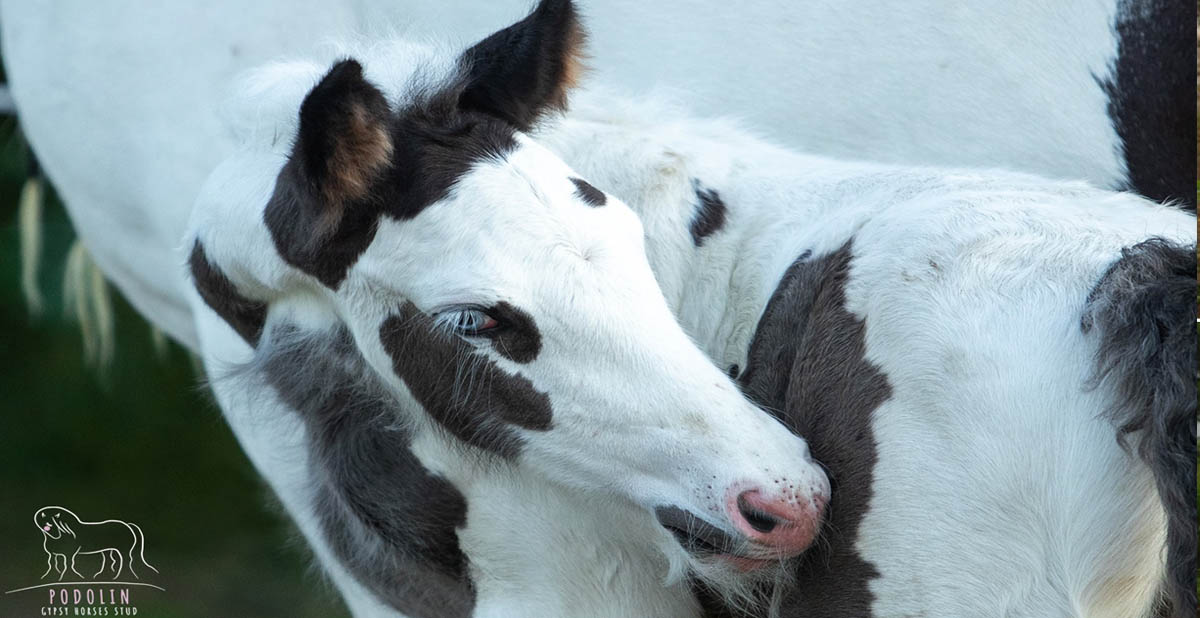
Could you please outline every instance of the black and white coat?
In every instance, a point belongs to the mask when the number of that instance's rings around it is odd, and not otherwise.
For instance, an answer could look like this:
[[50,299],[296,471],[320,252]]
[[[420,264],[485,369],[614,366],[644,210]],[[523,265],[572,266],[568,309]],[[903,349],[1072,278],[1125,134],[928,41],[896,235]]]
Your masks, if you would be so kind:
[[[591,62],[597,80],[638,94],[662,85],[686,93],[691,109],[708,116],[734,114],[779,144],[815,154],[909,165],[1005,168],[1118,189],[1132,188],[1156,200],[1171,199],[1194,206],[1195,116],[1195,5],[1182,0],[1024,0],[958,3],[951,11],[943,2],[868,0],[849,10],[835,3],[767,0],[749,5],[692,0],[607,0],[582,6],[592,35]],[[192,317],[175,272],[162,257],[177,249],[196,195],[209,171],[232,153],[238,139],[227,131],[223,110],[232,76],[281,56],[310,57],[316,41],[394,30],[411,35],[476,40],[526,11],[527,0],[263,0],[250,7],[240,0],[182,0],[165,4],[0,0],[0,44],[23,129],[97,263],[139,311],[189,348],[197,346]]]
[[[51,97],[35,68],[37,6],[10,1],[3,6],[6,53],[14,88],[34,142],[100,262],[142,310],[203,352],[222,408],[250,457],[276,490],[357,616],[678,615],[722,612],[720,592],[741,600],[765,588],[781,615],[1147,616],[1163,588],[1189,603],[1178,585],[1194,567],[1192,498],[1194,450],[1194,217],[1124,194],[1007,173],[885,167],[804,156],[769,146],[723,124],[685,120],[669,109],[620,104],[603,95],[496,159],[530,172],[537,200],[603,240],[597,248],[616,247],[629,304],[589,307],[613,339],[612,349],[650,354],[646,342],[671,344],[638,374],[616,371],[579,383],[564,363],[541,365],[542,327],[487,356],[516,405],[483,434],[446,416],[396,418],[396,407],[431,412],[385,332],[409,344],[419,326],[487,323],[475,312],[439,322],[385,284],[413,280],[398,240],[422,241],[487,220],[493,211],[467,202],[456,217],[431,218],[425,208],[392,214],[384,234],[333,256],[294,232],[344,220],[342,211],[271,210],[289,160],[300,101],[335,59],[266,68],[239,91],[234,134],[251,145],[231,156],[232,141],[219,139],[211,98],[237,61],[196,62],[204,76],[184,104],[157,106],[172,119],[145,130],[155,112],[116,104],[103,85],[71,80],[87,97]],[[800,140],[832,153],[861,134],[892,161],[995,163],[1137,189],[1127,133],[1164,137],[1181,135],[1121,114],[1136,105],[1139,45],[1138,18],[1167,6],[1148,2],[1146,14],[1107,4],[1082,12],[1069,38],[1090,46],[1064,63],[1071,78],[1034,93],[1071,93],[1054,105],[1032,106],[1073,120],[1011,133],[1030,105],[1000,106],[1011,114],[980,113],[973,101],[941,96],[943,115],[882,117],[861,109],[934,109],[892,79],[878,97],[834,87],[860,106],[828,105],[829,97],[785,97],[841,117],[816,116]],[[703,472],[734,466],[750,475],[750,452],[797,477],[818,511],[826,487],[808,459],[806,439],[833,488],[820,539],[776,581],[744,579],[694,550],[722,548],[735,529],[698,490]],[[550,441],[538,391],[549,399],[555,422],[574,409],[655,411],[668,434],[659,443],[597,433],[592,443]],[[394,113],[422,50],[398,43],[353,51],[386,97],[354,112]],[[313,183],[315,194],[360,196],[395,150],[348,120],[332,126],[358,135],[348,152],[367,159],[366,172]],[[580,487],[602,480],[578,453],[624,453],[633,482],[589,494]],[[190,284],[170,260],[206,166],[225,157],[189,219]],[[234,59],[245,36],[275,56],[306,24],[265,40],[250,17],[231,27]],[[108,83],[140,101],[162,81],[149,69]],[[1031,51],[1006,64],[1019,82],[1047,67],[1047,57]],[[125,145],[134,142],[119,170],[100,170],[93,150]],[[958,47],[934,45],[949,71],[978,76]],[[186,21],[198,50],[228,34]],[[533,324],[564,314],[562,305],[528,302]],[[1013,90],[971,87],[953,79],[930,80],[964,96]],[[621,201],[638,211],[653,282],[635,250],[638,225]],[[507,248],[520,257],[546,239],[544,226]],[[534,124],[504,104],[486,110],[523,130]],[[690,459],[661,446],[680,435],[693,439]],[[859,65],[887,66],[854,51],[888,46],[842,45]],[[513,257],[496,248],[476,254],[475,266]],[[774,413],[775,421],[749,404],[720,372],[735,376],[745,396]],[[425,77],[460,77],[434,57]],[[917,8],[893,24],[938,23]],[[498,187],[494,169],[469,183],[479,190]],[[708,528],[677,516],[688,508],[706,512]],[[540,454],[538,475],[510,462]],[[54,25],[72,41],[91,41],[82,30]],[[106,7],[105,14],[123,24],[172,22],[127,19]],[[114,119],[75,106],[100,101]],[[761,101],[764,90],[718,87]],[[520,194],[476,191],[516,203]],[[721,368],[704,362],[685,333]],[[1174,155],[1139,161],[1177,164]],[[667,496],[676,511],[652,508]],[[936,128],[945,139],[915,139]],[[908,50],[909,40],[879,37]]]
[[[774,612],[797,616],[1150,616],[1165,591],[1182,604],[1195,603],[1179,584],[1194,567],[1191,491],[1194,474],[1194,216],[1126,194],[1011,173],[889,167],[801,155],[768,145],[727,124],[688,120],[668,106],[633,104],[592,92],[577,98],[575,111],[533,135],[605,194],[577,186],[579,198],[595,209],[632,207],[639,215],[655,280],[683,329],[752,399],[807,442],[832,483],[821,539],[788,568],[783,582],[765,583]],[[467,578],[450,589],[426,579],[446,567],[405,558],[397,579],[373,579],[356,557],[380,558],[371,537],[330,538],[329,518],[312,499],[310,468],[314,445],[297,410],[341,389],[338,381],[380,374],[356,355],[362,339],[293,346],[303,325],[325,334],[340,318],[298,302],[285,329],[267,326],[248,375],[266,376],[265,390],[218,379],[214,387],[242,442],[297,518],[357,615],[468,615],[683,615],[722,612],[720,596],[689,584],[675,548],[635,510],[488,465],[484,478],[443,443],[407,438],[407,464],[456,488],[470,517],[417,542],[422,548],[454,543]],[[263,161],[251,154],[225,164],[210,181],[194,219],[206,246],[222,246],[204,257],[249,298],[267,299],[305,280],[269,253],[258,254],[229,233],[230,213],[261,208],[270,198],[274,173],[245,174]],[[218,297],[197,308],[207,361],[215,371],[250,352],[230,327],[240,320]],[[278,65],[256,75],[266,92],[301,94],[323,67],[318,64]],[[366,67],[403,66],[400,46],[361,53]],[[276,341],[307,359],[272,370]],[[422,497],[398,492],[396,513],[422,512]],[[287,126],[294,109],[281,94],[278,116],[267,115],[267,126]],[[736,576],[709,573],[708,584],[719,593],[740,583]],[[385,250],[366,269],[387,266]],[[267,173],[284,160],[268,157]]]

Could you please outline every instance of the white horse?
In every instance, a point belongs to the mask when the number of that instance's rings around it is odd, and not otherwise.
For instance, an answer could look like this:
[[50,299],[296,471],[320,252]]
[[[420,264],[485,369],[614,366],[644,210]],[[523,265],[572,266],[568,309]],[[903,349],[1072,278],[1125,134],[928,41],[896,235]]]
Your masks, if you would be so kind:
[[[76,568],[76,561],[79,555],[100,554],[100,569],[92,575],[97,577],[109,569],[112,579],[118,579],[127,568],[134,577],[140,577],[134,567],[137,561],[157,574],[158,570],[147,562],[144,555],[144,536],[140,527],[134,523],[112,519],[100,521],[82,521],[73,511],[57,506],[49,506],[39,509],[34,515],[34,521],[43,535],[43,548],[47,556],[48,569],[41,577],[46,578],[52,571],[58,572],[60,582],[68,569],[77,576],[83,577]],[[129,562],[124,561],[127,553]]]
[[[321,61],[272,65],[250,78],[242,131],[251,143],[212,174],[194,214],[193,278],[207,308],[195,303],[207,362],[218,377],[230,363],[246,368],[214,386],[236,432],[306,531],[355,612],[364,615],[685,615],[701,609],[720,614],[727,599],[770,599],[765,611],[797,616],[1151,616],[1166,593],[1179,617],[1193,613],[1194,531],[1194,217],[1128,194],[1020,175],[848,163],[780,150],[725,125],[594,94],[560,122],[534,123],[539,110],[505,92],[480,94],[420,47],[390,42],[351,52],[366,65],[366,84]],[[637,409],[669,361],[643,375],[614,372],[607,341],[581,342],[596,332],[627,343],[626,327],[649,341],[677,336],[669,321],[640,317],[658,292],[638,287],[638,259],[620,262],[640,296],[627,299],[616,331],[585,300],[612,288],[583,292],[560,258],[592,263],[614,252],[572,227],[575,216],[593,234],[620,233],[590,216],[624,209],[620,196],[638,211],[655,280],[684,330],[757,401],[808,443],[833,483],[820,539],[779,574],[728,550],[731,535],[804,529],[801,542],[775,542],[776,555],[789,555],[812,542],[802,518],[753,501],[727,498],[723,512],[662,489],[649,500],[638,487],[682,453],[689,469],[721,456],[653,445],[660,433],[628,432],[620,408]],[[567,436],[530,427],[530,412],[497,416],[524,421],[519,455],[496,443],[489,406],[463,397],[484,382],[514,402],[508,380],[524,376],[555,403],[608,387],[566,420]],[[498,41],[553,57],[578,35],[559,32],[536,16],[570,4],[545,2],[534,16],[466,53],[486,76],[506,54],[482,52]],[[484,110],[517,131],[511,146],[481,148],[470,130],[432,130],[429,111]],[[537,324],[540,342],[550,340],[549,320],[570,338],[558,357],[523,338],[478,340],[479,328]],[[505,81],[563,94],[553,71],[526,71]],[[668,432],[690,441],[686,421],[652,405]],[[311,169],[366,197],[339,200]],[[427,151],[431,135],[448,150],[464,149],[477,163]],[[467,303],[446,298],[477,292],[485,280],[493,296]],[[701,578],[695,590],[683,583],[669,563]],[[717,417],[717,422],[757,419],[751,409]],[[486,379],[462,365],[483,353]],[[528,230],[552,233],[563,258]],[[389,119],[391,130],[374,131],[373,118]],[[532,186],[512,194],[514,177]],[[562,293],[581,299],[563,310]],[[696,479],[671,477],[677,489]]]
[[[1194,5],[1182,0],[1104,0],[969,2],[863,0],[850,7],[831,1],[768,0],[747,5],[696,0],[604,0],[584,7],[595,40],[591,50],[597,80],[637,92],[662,84],[686,90],[691,108],[707,115],[738,114],[757,131],[805,152],[895,163],[998,167],[1120,188],[1130,186],[1158,200],[1169,197],[1194,204]],[[179,0],[168,2],[65,0],[0,0],[0,44],[23,128],[92,254],[108,276],[143,315],[189,348],[197,345],[192,317],[173,263],[161,258],[176,249],[204,176],[235,148],[218,111],[234,74],[282,55],[308,54],[312,41],[398,27],[410,33],[447,35],[473,41],[526,10],[529,0],[459,0],[451,3],[410,0]]]

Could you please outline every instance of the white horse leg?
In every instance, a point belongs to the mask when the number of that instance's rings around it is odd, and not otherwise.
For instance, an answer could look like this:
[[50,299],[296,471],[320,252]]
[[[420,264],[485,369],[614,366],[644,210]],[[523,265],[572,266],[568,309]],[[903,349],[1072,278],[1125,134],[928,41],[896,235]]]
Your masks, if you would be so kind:
[[123,557],[120,551],[114,549],[110,550],[112,555],[113,573],[113,579],[117,579],[120,575],[123,568]]
[[54,565],[54,554],[47,552],[47,558],[48,570],[38,579],[43,579],[49,575],[53,569]]
[[107,551],[103,551],[99,552],[101,557],[101,564],[99,570],[92,577],[98,577],[105,570],[106,562],[106,557]]
[[[70,562],[70,570],[82,579],[84,577],[77,570],[75,564],[75,560],[79,552],[79,548],[77,548],[71,557]],[[65,561],[65,554],[64,556],[64,563]]]

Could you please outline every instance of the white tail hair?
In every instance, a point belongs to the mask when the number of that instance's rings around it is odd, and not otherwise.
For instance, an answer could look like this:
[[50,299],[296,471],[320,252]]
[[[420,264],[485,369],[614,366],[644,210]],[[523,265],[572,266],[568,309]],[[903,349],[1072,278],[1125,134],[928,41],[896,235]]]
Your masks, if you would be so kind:
[[101,271],[92,259],[86,248],[80,240],[76,240],[69,252],[65,269],[63,286],[64,308],[67,316],[77,319],[80,325],[83,341],[85,362],[94,367],[102,368],[108,365],[113,358],[115,337],[113,307],[108,285]]
[[37,280],[40,269],[42,246],[43,180],[39,177],[35,176],[27,179],[20,193],[18,212],[18,220],[21,261],[21,287],[29,312],[36,317],[42,313],[44,304]]

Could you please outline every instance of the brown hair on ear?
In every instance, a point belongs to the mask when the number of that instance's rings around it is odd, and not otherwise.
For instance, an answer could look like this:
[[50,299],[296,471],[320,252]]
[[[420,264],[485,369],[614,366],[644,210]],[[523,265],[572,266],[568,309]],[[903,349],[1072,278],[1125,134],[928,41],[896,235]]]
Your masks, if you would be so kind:
[[299,164],[306,186],[316,190],[314,196],[323,200],[327,216],[336,221],[347,204],[366,197],[373,178],[392,161],[393,145],[389,130],[390,111],[383,93],[364,79],[361,66],[356,60],[345,60],[335,65],[306,97],[301,107],[299,133],[293,156]]
[[545,112],[566,109],[568,91],[576,85],[586,69],[583,63],[586,34],[572,0],[542,0],[530,15],[518,22],[489,36],[466,51],[461,59],[468,71],[467,82],[458,102],[462,109],[480,111],[500,118],[522,130],[529,130]]
[[274,192],[264,211],[264,221],[282,258],[335,290],[349,268],[373,238],[380,207],[373,195],[377,181],[390,166],[393,158],[392,115],[384,95],[364,78],[361,65],[352,59],[336,64],[308,94],[301,105],[299,131],[291,156],[277,178]]

